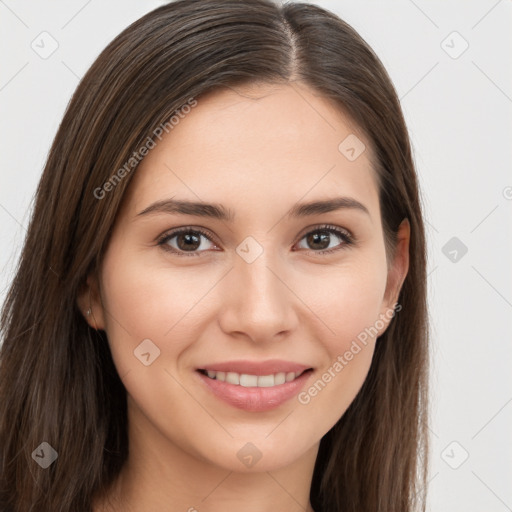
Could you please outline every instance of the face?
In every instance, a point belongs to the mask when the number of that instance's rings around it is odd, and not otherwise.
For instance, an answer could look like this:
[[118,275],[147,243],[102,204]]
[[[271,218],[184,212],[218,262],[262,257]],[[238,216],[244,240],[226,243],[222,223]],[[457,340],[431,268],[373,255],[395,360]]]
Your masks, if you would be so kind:
[[386,258],[376,179],[371,163],[370,143],[339,109],[303,85],[283,86],[260,85],[207,94],[151,149],[136,170],[116,222],[97,280],[90,279],[94,325],[106,331],[116,368],[127,390],[130,420],[160,443],[200,460],[231,471],[266,471],[282,467],[317,448],[321,437],[338,421],[355,397],[367,375],[378,337],[386,329],[408,264],[408,225],[402,223],[396,260]]

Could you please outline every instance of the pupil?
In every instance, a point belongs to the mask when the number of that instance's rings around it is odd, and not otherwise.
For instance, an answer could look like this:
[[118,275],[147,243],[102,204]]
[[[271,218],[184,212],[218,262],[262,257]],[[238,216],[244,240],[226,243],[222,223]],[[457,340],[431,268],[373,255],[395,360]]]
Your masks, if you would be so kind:
[[[199,248],[200,241],[199,237],[193,234],[188,233],[184,234],[178,236],[178,245],[181,250],[188,250],[188,251]],[[180,243],[184,241],[184,243]]]
[[320,243],[321,247],[315,247],[318,249],[324,249],[328,247],[329,245],[329,233],[325,232],[321,233],[317,233],[313,234],[308,237],[308,242],[311,246],[317,243]]

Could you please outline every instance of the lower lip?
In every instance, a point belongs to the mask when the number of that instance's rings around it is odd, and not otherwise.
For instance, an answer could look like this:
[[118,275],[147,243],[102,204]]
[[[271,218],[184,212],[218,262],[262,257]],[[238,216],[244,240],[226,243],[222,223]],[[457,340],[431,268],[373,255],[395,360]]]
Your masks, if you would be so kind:
[[199,376],[212,392],[219,398],[225,402],[237,408],[252,412],[261,412],[275,409],[298,394],[303,387],[313,371],[310,370],[305,372],[293,381],[271,387],[245,387],[210,378],[202,373],[197,372]]

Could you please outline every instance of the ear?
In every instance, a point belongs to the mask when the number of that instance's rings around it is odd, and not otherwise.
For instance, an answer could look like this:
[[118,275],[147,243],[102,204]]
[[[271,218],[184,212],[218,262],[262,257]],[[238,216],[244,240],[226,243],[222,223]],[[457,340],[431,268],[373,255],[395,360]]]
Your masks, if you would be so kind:
[[93,329],[97,330],[99,329],[104,330],[105,326],[104,315],[104,309],[102,303],[98,279],[95,273],[92,273],[87,276],[85,284],[81,287],[77,296],[77,304],[86,321]]
[[[382,304],[381,314],[381,318],[385,324],[383,329],[379,331],[379,336],[384,333],[394,315],[395,307],[404,281],[407,275],[409,268],[410,223],[406,217],[401,223],[398,229],[395,252],[392,260],[388,266],[388,271],[386,287]],[[401,305],[398,305],[397,311],[401,310]]]

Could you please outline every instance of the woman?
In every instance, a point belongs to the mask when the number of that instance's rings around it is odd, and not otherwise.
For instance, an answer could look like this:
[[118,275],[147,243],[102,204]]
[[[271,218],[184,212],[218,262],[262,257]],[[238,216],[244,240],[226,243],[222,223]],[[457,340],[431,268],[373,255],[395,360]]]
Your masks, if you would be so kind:
[[160,7],[132,24],[103,51],[77,88],[58,131],[37,192],[36,203],[18,269],[3,310],[0,379],[1,505],[5,511],[214,511],[227,509],[375,512],[422,510],[427,460],[427,330],[425,240],[417,180],[406,127],[393,85],[378,58],[350,25],[317,6],[295,3],[279,6],[267,0],[182,0]]

